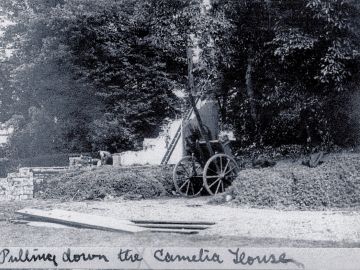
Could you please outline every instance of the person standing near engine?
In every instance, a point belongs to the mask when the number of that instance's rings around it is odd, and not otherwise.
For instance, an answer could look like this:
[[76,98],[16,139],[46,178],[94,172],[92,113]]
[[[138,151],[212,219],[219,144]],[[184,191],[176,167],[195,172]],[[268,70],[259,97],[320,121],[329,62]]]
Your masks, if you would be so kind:
[[113,161],[113,159],[111,153],[107,151],[100,150],[99,152],[101,161],[101,165],[112,165]]

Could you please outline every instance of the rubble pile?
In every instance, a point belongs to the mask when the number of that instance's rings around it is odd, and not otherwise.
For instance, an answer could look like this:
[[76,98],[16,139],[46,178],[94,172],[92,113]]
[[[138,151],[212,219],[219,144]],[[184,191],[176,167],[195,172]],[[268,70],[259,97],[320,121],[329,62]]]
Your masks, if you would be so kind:
[[105,166],[88,170],[79,170],[71,172],[45,180],[36,187],[35,197],[45,199],[81,200],[101,199],[107,197],[120,197],[122,196],[138,198],[150,198],[170,194],[173,188],[172,179],[172,171],[171,167],[158,167],[154,166],[150,167],[115,168],[110,166]]
[[256,207],[265,207],[307,209],[343,208],[360,206],[360,154],[350,153],[345,154],[333,154],[324,157],[324,163],[314,168],[310,168],[301,164],[300,162],[279,162],[275,167],[271,167],[259,169],[248,169],[241,171],[239,175],[227,192],[232,196],[237,203]]

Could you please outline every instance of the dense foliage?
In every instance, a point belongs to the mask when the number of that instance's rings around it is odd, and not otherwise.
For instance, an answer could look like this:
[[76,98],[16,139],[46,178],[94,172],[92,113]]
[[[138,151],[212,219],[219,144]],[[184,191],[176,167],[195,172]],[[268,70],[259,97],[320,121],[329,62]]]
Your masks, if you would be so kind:
[[223,126],[233,126],[242,147],[293,144],[330,146],[334,144],[348,145],[357,143],[360,135],[359,68],[359,2],[348,0],[312,0],[276,1],[216,0],[210,1],[190,0],[50,0],[3,0],[0,5],[2,11],[11,22],[1,39],[2,46],[13,49],[13,54],[0,63],[0,121],[16,122],[16,129],[8,152],[14,157],[19,158],[59,152],[90,151],[105,149],[115,152],[139,147],[142,137],[155,135],[165,119],[179,114],[182,103],[174,94],[174,90],[187,88],[186,46],[198,46],[199,59],[195,64],[195,83],[198,91],[219,101]]
[[[358,119],[354,119],[348,110],[351,99],[358,94],[358,90],[359,46],[359,37],[358,12],[350,1],[328,1],[311,0],[307,1],[229,1],[232,8],[229,15],[236,27],[232,40],[233,47],[231,67],[223,71],[225,79],[222,89],[223,107],[223,117],[234,125],[242,142],[270,145],[294,144],[292,143],[319,145],[355,143],[358,138]],[[233,94],[229,99],[229,92]]]
[[[8,1],[6,7],[14,12],[11,18],[17,23],[7,29],[3,42],[11,45],[14,52],[12,56],[3,66],[7,70],[9,85],[1,89],[4,94],[12,94],[11,102],[6,102],[15,113],[23,116],[26,121],[20,126],[11,141],[15,155],[26,156],[41,154],[35,151],[50,153],[60,151],[85,151],[103,149],[118,151],[135,147],[142,137],[151,135],[166,116],[173,116],[177,112],[174,104],[176,99],[172,91],[177,82],[171,76],[180,76],[172,65],[173,55],[164,52],[153,46],[148,38],[151,34],[150,27],[144,20],[143,15],[134,1],[32,1],[28,3],[23,1]],[[8,109],[1,110],[2,121],[9,117]]]

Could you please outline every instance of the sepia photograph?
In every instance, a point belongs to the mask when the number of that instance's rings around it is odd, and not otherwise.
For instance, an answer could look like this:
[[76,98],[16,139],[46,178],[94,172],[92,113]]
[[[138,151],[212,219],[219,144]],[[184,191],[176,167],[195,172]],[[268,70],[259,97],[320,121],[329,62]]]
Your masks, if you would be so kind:
[[360,1],[356,0],[0,0],[0,269],[299,269],[360,269]]

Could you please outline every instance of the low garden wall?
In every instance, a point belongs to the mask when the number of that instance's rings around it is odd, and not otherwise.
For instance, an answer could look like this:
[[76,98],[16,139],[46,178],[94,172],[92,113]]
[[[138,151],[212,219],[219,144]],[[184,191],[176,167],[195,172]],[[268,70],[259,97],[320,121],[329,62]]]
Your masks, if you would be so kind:
[[68,170],[68,167],[34,167],[30,168],[20,168],[18,172],[13,173],[9,173],[6,178],[0,178],[0,201],[19,200],[23,200],[30,199],[34,197],[34,189],[35,185],[40,183],[45,180],[53,176],[64,172]]

